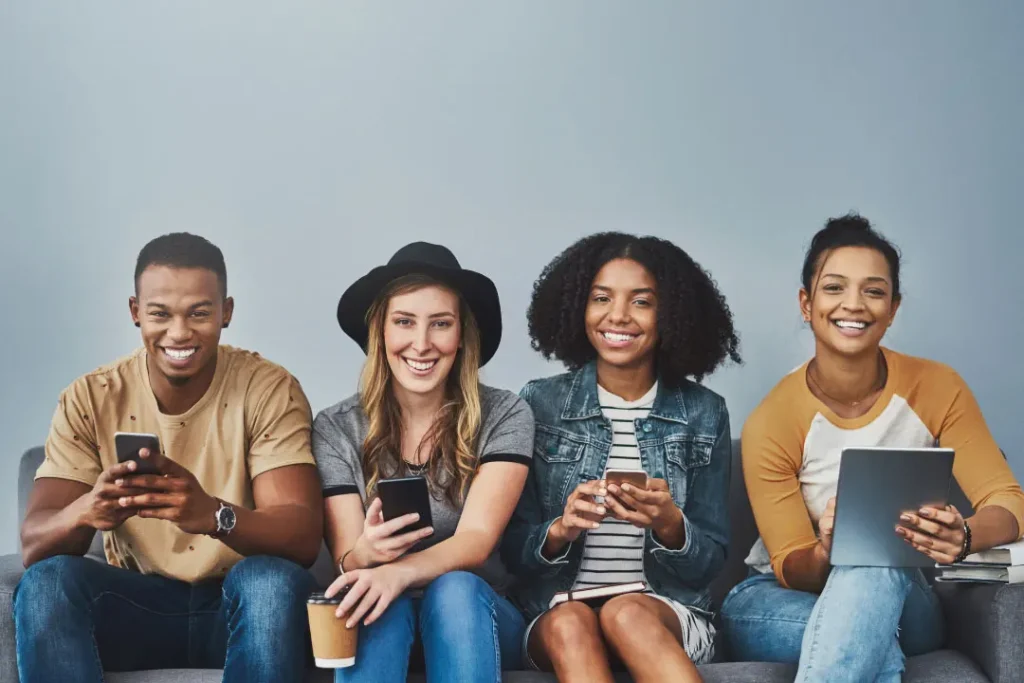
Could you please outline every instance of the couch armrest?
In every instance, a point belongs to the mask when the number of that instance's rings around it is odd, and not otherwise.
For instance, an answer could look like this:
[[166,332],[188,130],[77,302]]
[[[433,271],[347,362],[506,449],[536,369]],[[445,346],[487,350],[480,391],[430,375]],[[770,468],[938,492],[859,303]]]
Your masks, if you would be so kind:
[[23,573],[24,569],[21,556],[17,554],[0,556],[0,683],[18,683],[18,678],[16,658],[15,633],[13,614],[13,595]]
[[1020,680],[1020,673],[1024,667],[1024,584],[977,584],[936,582],[936,591],[943,605],[946,620],[947,646],[961,652],[973,660],[994,683],[1007,683]]

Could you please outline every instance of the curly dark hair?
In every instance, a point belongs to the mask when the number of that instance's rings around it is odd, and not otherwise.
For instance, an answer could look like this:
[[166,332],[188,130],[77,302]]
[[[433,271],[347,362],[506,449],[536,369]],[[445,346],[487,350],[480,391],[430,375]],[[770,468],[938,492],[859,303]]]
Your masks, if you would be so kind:
[[690,376],[699,382],[727,359],[742,363],[738,350],[739,342],[728,305],[712,279],[684,250],[669,241],[651,236],[639,236],[616,232],[605,232],[588,236],[571,245],[546,266],[533,286],[533,295],[527,314],[531,345],[547,359],[557,358],[571,370],[577,370],[597,356],[585,332],[585,313],[593,280],[604,265],[615,258],[628,258],[644,266],[654,278],[657,288],[657,320],[659,339],[656,355],[656,367],[660,379],[668,385],[677,385]]

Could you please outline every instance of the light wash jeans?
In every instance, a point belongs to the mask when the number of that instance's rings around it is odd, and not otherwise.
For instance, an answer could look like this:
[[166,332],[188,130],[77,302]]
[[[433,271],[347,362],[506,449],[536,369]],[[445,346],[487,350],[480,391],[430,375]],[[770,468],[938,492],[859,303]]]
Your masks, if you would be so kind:
[[495,592],[483,579],[469,572],[453,571],[442,575],[426,586],[421,599],[402,595],[390,605],[381,617],[369,626],[360,626],[356,663],[352,667],[335,670],[335,683],[405,683],[413,643],[418,630],[423,649],[427,683],[501,683],[501,669],[519,669],[521,662],[521,649],[525,625],[523,617],[510,602]]
[[104,672],[170,668],[224,668],[223,679],[226,683],[275,683],[301,680],[311,661],[305,600],[316,585],[312,575],[297,564],[276,557],[254,556],[239,561],[222,580],[213,579],[192,584],[114,567],[87,557],[60,555],[39,562],[26,569],[14,595],[17,663],[21,683],[68,681],[102,683]]
[[826,682],[830,683],[899,682],[904,668],[905,656],[923,654],[939,648],[944,640],[943,614],[937,598],[919,570],[869,567],[834,567],[820,596],[810,593],[781,587],[772,573],[753,575],[734,587],[723,603],[721,611],[723,630],[733,660],[799,663],[796,683]]

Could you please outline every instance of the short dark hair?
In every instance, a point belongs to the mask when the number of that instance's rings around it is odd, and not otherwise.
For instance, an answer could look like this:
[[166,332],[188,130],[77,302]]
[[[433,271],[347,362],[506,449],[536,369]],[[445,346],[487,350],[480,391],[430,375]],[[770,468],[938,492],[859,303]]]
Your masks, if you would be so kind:
[[809,295],[813,294],[812,287],[815,274],[829,254],[838,248],[847,247],[864,247],[876,250],[883,255],[888,264],[892,281],[893,300],[899,300],[901,296],[900,287],[900,268],[901,256],[896,246],[874,229],[869,220],[858,214],[851,212],[842,217],[830,218],[824,227],[815,234],[807,251],[802,270],[802,286]]
[[211,271],[217,276],[223,297],[227,295],[227,279],[225,262],[221,250],[205,238],[185,232],[177,232],[163,235],[152,240],[143,247],[138,256],[134,277],[135,285],[137,293],[139,278],[145,269],[154,264],[176,268],[203,268]]
[[715,370],[727,357],[740,364],[739,342],[726,301],[709,275],[683,250],[669,241],[651,236],[639,236],[616,232],[604,232],[585,237],[569,247],[546,266],[535,283],[527,315],[532,346],[546,358],[555,357],[571,369],[578,369],[596,357],[597,353],[586,335],[585,312],[593,280],[604,265],[615,258],[630,258],[645,267],[655,279],[657,290],[657,321],[659,337],[656,359],[658,376],[668,385],[677,385],[691,376],[698,381]]

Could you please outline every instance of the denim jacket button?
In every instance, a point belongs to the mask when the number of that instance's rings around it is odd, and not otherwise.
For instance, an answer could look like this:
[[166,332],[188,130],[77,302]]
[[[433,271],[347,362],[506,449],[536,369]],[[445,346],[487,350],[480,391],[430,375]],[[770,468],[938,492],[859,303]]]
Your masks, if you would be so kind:
[[652,428],[650,422],[645,422],[643,425],[643,430],[646,434],[647,433],[651,432]]

